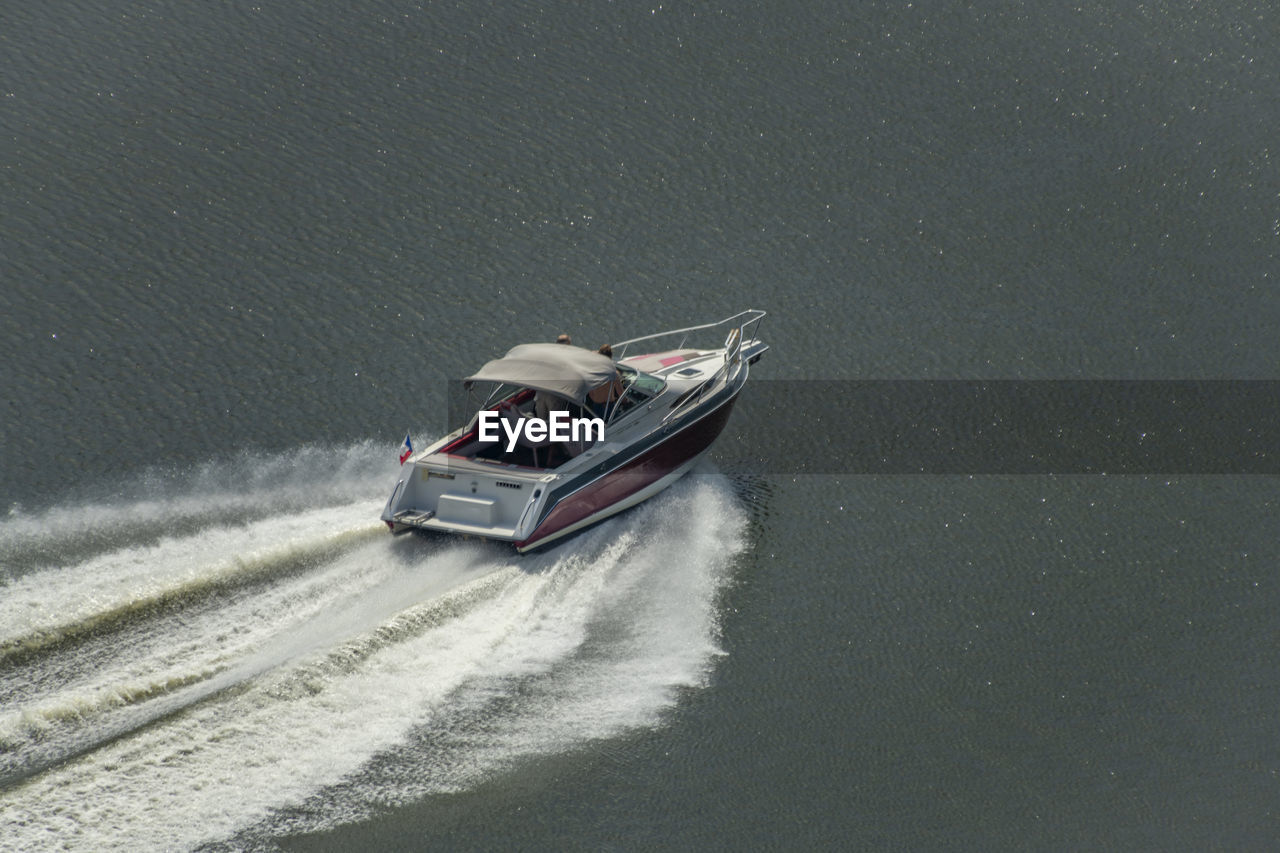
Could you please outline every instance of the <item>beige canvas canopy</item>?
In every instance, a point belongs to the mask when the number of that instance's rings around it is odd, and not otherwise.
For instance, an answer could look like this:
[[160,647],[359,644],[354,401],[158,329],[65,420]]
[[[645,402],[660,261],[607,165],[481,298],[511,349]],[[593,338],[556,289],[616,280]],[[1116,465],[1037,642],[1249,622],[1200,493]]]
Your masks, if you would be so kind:
[[589,391],[611,380],[615,375],[616,368],[612,360],[606,356],[579,347],[555,343],[533,343],[519,345],[513,348],[502,358],[489,361],[476,373],[465,380],[467,388],[476,382],[494,382],[512,384],[558,395],[583,406]]

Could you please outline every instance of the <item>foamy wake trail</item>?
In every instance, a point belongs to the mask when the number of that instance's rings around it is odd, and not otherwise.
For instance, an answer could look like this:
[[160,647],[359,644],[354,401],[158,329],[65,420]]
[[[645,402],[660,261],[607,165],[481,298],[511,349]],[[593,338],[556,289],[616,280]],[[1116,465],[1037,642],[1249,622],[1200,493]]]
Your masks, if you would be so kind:
[[378,531],[377,502],[362,501],[262,519],[245,525],[205,528],[192,535],[124,548],[78,563],[25,574],[5,587],[0,606],[0,652],[37,647],[62,639],[67,633],[83,633],[102,624],[125,619],[133,612],[270,571],[281,564],[324,552],[356,534]]
[[39,567],[79,562],[88,557],[167,537],[196,533],[213,525],[231,525],[358,500],[385,500],[386,482],[394,482],[395,458],[385,445],[366,442],[342,448],[304,447],[282,454],[246,453],[233,458],[180,470],[158,468],[126,481],[107,484],[77,483],[77,500],[32,513],[14,506],[0,522],[0,580]]
[[[546,553],[522,557],[490,544],[389,536],[370,525],[393,478],[378,462],[374,485],[354,476],[346,494],[328,493],[314,505],[278,511],[266,500],[233,524],[220,511],[185,535],[131,542],[68,565],[21,571],[0,603],[0,642],[9,642],[8,658],[0,658],[0,773],[16,781],[0,791],[0,849],[179,850],[222,841],[234,848],[261,845],[286,832],[323,829],[361,818],[384,806],[471,787],[520,761],[658,723],[683,689],[703,685],[719,652],[717,598],[745,535],[745,520],[725,479],[712,475],[689,476],[657,498]],[[349,500],[363,488],[373,499]]]

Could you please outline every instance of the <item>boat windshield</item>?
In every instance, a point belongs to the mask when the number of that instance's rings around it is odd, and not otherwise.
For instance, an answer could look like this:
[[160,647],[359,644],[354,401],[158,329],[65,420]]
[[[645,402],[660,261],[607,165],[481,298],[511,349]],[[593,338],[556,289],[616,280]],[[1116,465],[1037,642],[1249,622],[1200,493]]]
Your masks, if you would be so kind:
[[665,380],[651,374],[645,373],[628,366],[619,364],[617,368],[621,374],[624,384],[647,399],[661,392],[665,385]]
[[631,410],[659,394],[665,387],[665,381],[661,378],[626,365],[617,364],[616,367],[619,372],[624,388],[624,392],[609,416],[610,421],[617,420]]

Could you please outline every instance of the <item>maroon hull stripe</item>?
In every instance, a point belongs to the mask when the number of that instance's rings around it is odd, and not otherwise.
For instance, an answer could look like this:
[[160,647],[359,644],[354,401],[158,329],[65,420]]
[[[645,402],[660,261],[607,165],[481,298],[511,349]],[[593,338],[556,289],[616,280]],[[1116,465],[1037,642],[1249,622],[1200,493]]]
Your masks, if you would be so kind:
[[737,395],[714,411],[676,433],[616,470],[605,475],[560,501],[551,511],[528,539],[515,544],[521,548],[552,535],[611,505],[623,500],[663,477],[710,446],[726,424]]

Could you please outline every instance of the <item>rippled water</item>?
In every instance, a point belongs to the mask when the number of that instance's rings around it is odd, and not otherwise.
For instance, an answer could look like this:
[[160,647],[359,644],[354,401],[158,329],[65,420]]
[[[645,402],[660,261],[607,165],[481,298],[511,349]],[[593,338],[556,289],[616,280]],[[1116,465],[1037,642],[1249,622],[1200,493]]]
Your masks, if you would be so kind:
[[[1276,529],[1272,384],[1200,380],[1274,380],[1277,354],[1275,133],[1280,62],[1270,10],[1253,2],[936,7],[918,2],[705,4],[117,3],[77,2],[6,9],[0,28],[0,508],[0,849],[425,849],[1267,848],[1274,840]],[[584,346],[727,316],[749,306],[771,311],[760,332],[770,345],[703,475],[549,553],[524,559],[478,544],[388,538],[376,525],[402,436],[442,433],[448,383],[514,344],[569,333]]]

